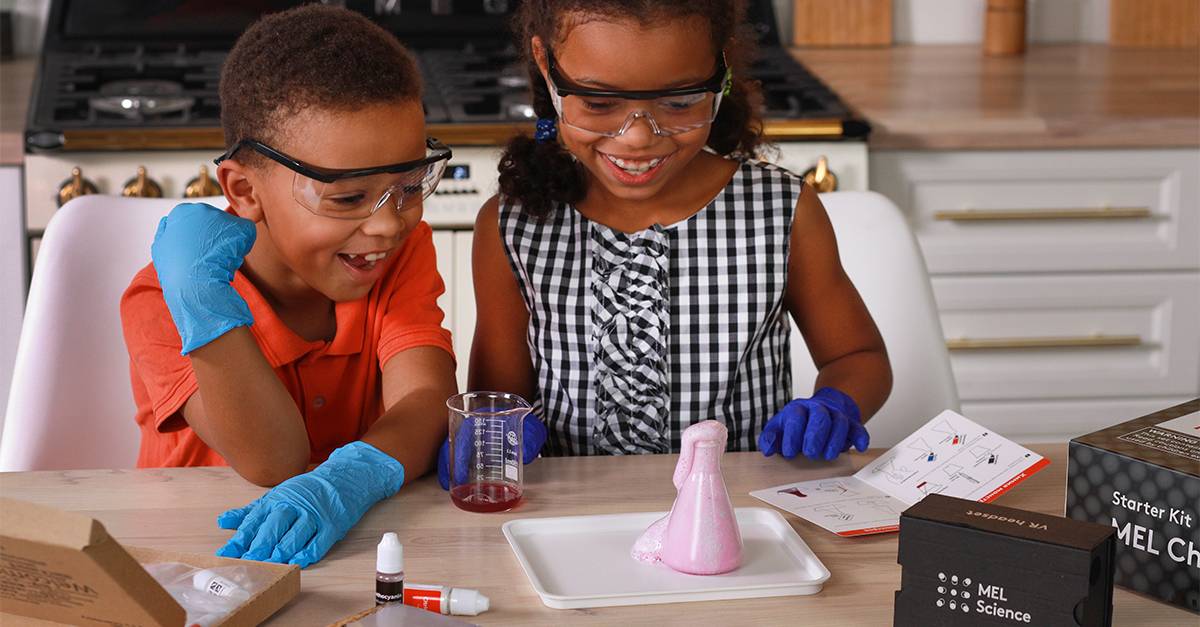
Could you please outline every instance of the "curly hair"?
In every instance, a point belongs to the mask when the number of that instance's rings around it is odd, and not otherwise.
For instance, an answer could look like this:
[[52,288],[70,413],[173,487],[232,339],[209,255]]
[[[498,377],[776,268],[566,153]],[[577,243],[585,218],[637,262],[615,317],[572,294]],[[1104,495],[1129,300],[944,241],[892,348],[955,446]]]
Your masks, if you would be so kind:
[[[220,82],[221,120],[227,149],[243,138],[273,144],[279,140],[284,122],[307,106],[336,111],[354,111],[373,104],[420,100],[423,85],[416,59],[393,35],[358,12],[321,4],[307,4],[284,11],[265,15],[252,24],[237,41],[225,61]],[[265,159],[253,151],[243,151],[239,159],[248,165],[260,165]]]
[[[746,0],[524,0],[513,17],[513,36],[520,46],[531,86],[533,109],[538,118],[557,118],[547,84],[534,58],[531,40],[535,35],[552,47],[565,39],[576,22],[567,20],[569,14],[586,15],[591,19],[627,20],[647,26],[686,17],[699,16],[710,26],[709,44],[717,56],[724,50],[727,64],[733,71],[730,92],[723,98],[719,112],[711,127],[706,146],[719,155],[755,156],[764,142],[759,106],[762,97],[759,83],[749,77],[748,68],[757,42],[746,27]],[[583,199],[587,190],[583,167],[560,142],[539,143],[525,133],[511,139],[499,165],[499,186],[502,194],[520,200],[524,211],[539,218],[547,217],[557,203],[576,203]]]

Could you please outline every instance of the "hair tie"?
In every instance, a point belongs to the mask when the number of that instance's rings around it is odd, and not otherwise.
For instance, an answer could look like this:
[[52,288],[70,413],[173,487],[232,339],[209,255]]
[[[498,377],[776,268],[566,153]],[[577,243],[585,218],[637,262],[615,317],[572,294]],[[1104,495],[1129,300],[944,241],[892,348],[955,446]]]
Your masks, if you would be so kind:
[[552,118],[545,118],[536,120],[534,138],[539,144],[554,140],[558,137],[557,136],[556,120]]

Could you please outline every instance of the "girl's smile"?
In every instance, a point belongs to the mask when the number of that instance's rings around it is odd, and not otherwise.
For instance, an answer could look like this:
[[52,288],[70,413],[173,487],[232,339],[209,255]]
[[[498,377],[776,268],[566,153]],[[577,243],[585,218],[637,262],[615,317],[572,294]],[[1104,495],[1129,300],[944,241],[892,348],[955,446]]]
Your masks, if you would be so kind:
[[[558,129],[564,143],[586,169],[589,182],[587,196],[579,208],[602,222],[613,220],[594,214],[598,206],[607,215],[618,213],[641,216],[639,222],[667,224],[682,219],[703,208],[728,180],[714,180],[727,172],[713,172],[723,160],[702,150],[708,138],[710,125],[670,135],[657,135],[651,121],[643,116],[633,119],[624,132],[612,138],[561,123]],[[632,21],[566,20],[573,25],[562,41],[550,44],[558,71],[572,83],[586,88],[619,91],[654,91],[698,84],[710,78],[718,64],[718,53],[696,43],[709,41],[709,27],[700,16],[693,16],[679,20],[667,20],[646,26]],[[544,43],[539,38],[533,43],[543,72],[548,77]]]

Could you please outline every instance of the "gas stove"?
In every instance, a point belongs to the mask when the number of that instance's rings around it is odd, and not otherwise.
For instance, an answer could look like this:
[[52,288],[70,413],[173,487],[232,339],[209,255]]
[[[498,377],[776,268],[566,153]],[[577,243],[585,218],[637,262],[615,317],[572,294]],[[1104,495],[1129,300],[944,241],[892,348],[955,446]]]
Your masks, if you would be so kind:
[[[180,197],[220,194],[210,176],[213,158],[223,151],[218,90],[221,69],[229,48],[243,29],[262,12],[287,8],[304,0],[271,0],[254,3],[254,9],[211,8],[202,20],[186,11],[196,3],[183,0],[161,0],[148,15],[145,3],[129,0],[98,3],[87,0],[51,0],[45,44],[26,125],[26,202],[29,227],[43,229],[59,203],[77,193],[142,194]],[[363,12],[397,34],[416,53],[427,86],[423,101],[429,134],[451,146],[455,155],[442,185],[426,205],[426,218],[434,227],[469,228],[480,205],[495,189],[495,167],[501,146],[513,133],[530,128],[533,116],[525,73],[506,34],[505,18],[520,0],[432,0],[401,3],[397,0],[345,0],[347,7]],[[866,136],[870,128],[779,45],[771,0],[752,2],[762,53],[751,71],[765,88],[766,133],[780,145],[779,164],[803,173],[824,156],[843,190],[866,188]]]

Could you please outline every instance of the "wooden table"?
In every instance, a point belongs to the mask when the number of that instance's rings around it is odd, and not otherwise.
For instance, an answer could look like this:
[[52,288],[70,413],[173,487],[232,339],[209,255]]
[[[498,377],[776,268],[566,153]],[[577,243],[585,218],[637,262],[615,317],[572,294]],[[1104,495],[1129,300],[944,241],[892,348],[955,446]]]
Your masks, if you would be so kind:
[[[902,568],[896,563],[897,533],[843,539],[790,514],[784,515],[833,575],[818,595],[554,611],[541,603],[501,532],[501,523],[516,518],[667,511],[676,495],[670,480],[676,456],[650,456],[541,459],[526,467],[526,502],[513,512],[486,514],[469,513],[455,508],[432,475],[404,488],[400,494],[375,506],[323,560],[302,571],[302,593],[267,622],[269,626],[327,625],[373,606],[375,546],[385,531],[396,531],[405,547],[405,580],[477,589],[491,598],[492,610],[475,617],[462,617],[481,625],[796,625],[801,618],[807,625],[890,625]],[[201,553],[216,551],[233,533],[218,529],[214,520],[222,511],[248,503],[263,492],[226,468],[0,473],[0,495],[92,515],[124,544]],[[722,468],[735,507],[769,507],[747,494],[752,490],[803,480],[852,474],[881,451],[872,451],[825,463],[764,457],[758,453],[726,453]],[[1053,463],[997,500],[998,504],[1061,515],[1065,498],[1066,444],[1032,446]],[[1177,626],[1198,622],[1194,614],[1118,588],[1114,600],[1116,625]]]

